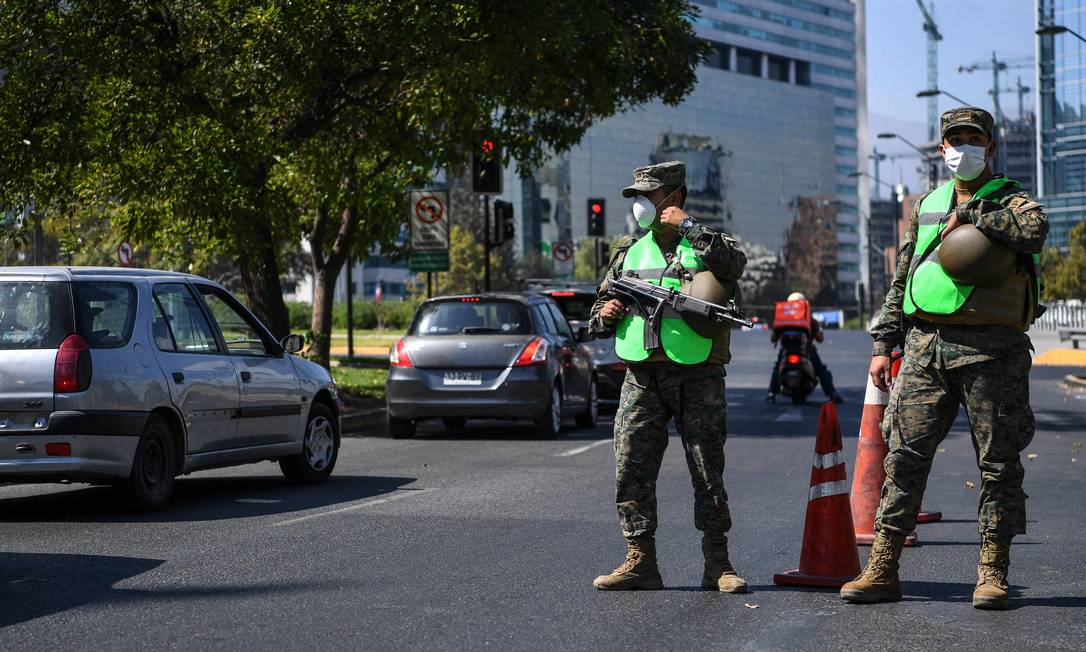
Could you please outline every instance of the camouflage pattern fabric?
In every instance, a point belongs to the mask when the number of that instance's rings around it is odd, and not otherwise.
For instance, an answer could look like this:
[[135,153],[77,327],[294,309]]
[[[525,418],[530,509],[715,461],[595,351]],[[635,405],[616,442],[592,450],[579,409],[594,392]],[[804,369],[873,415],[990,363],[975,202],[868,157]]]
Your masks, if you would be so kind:
[[[954,208],[960,221],[973,224],[986,235],[1009,246],[1012,250],[1029,254],[1041,252],[1048,232],[1048,220],[1041,206],[1027,192],[1010,189],[995,193],[985,200],[975,200]],[[902,307],[907,276],[911,263],[918,231],[919,208],[924,197],[915,203],[905,240],[900,251],[895,278],[888,292],[877,323],[872,332],[874,339],[873,355],[889,355],[894,349],[904,345],[906,331],[912,322],[903,315]],[[937,332],[943,336],[942,346],[949,367],[994,359],[1003,350],[1007,337],[1021,347],[1029,347],[1029,338],[1005,326],[975,326],[941,325]]]
[[668,186],[677,187],[685,186],[685,165],[683,161],[676,160],[635,168],[634,173],[634,183],[622,190],[623,197],[629,198],[639,194],[648,194],[662,187]]
[[681,437],[694,489],[694,518],[696,528],[711,536],[722,535],[730,529],[731,523],[723,481],[726,416],[725,382],[723,367],[704,365],[687,367],[668,362],[649,362],[630,365],[621,391],[619,406],[615,419],[616,503],[624,535],[630,537],[654,533],[657,527],[656,482],[668,440],[667,423],[672,418]]
[[972,127],[983,132],[990,137],[994,128],[994,118],[988,111],[977,107],[959,107],[945,112],[941,115],[940,124],[940,134],[945,137],[946,133],[952,128],[965,126]]
[[1000,354],[972,364],[960,364],[959,349],[953,342],[944,342],[944,333],[970,327],[950,329],[922,323],[908,333],[902,370],[893,387],[882,429],[890,449],[885,462],[886,478],[874,527],[901,533],[913,531],[935,453],[957,417],[959,405],[965,406],[981,474],[978,531],[1007,536],[1026,533],[1025,494],[1022,485],[1024,471],[1019,456],[1034,436],[1034,419],[1029,403],[1029,371],[1032,363],[1029,350],[1019,337],[985,349],[986,353]]

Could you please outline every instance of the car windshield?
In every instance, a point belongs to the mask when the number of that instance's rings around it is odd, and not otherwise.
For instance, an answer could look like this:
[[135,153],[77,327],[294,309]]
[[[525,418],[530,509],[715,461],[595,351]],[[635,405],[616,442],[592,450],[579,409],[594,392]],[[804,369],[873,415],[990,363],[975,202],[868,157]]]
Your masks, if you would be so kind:
[[562,291],[554,291],[549,293],[567,320],[572,321],[587,321],[590,319],[591,309],[595,299],[594,293],[584,292]]
[[73,332],[73,315],[69,284],[65,282],[0,282],[0,350],[29,349],[57,349],[65,337]]
[[492,334],[515,335],[530,334],[531,324],[529,313],[523,305],[510,301],[473,299],[467,300],[442,301],[430,303],[421,307],[409,334],[419,336],[463,334]]

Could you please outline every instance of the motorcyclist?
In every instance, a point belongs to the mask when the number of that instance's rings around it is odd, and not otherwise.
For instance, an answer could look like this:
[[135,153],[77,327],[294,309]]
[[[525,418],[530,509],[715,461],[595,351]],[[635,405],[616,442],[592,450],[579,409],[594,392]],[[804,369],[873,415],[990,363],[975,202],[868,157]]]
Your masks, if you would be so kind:
[[[811,333],[808,339],[807,354],[826,396],[837,404],[843,403],[844,399],[839,395],[834,386],[832,374],[822,361],[815,345],[816,341],[820,343],[824,341],[824,334],[820,322],[812,316],[811,321]],[[774,403],[777,395],[780,391],[780,365],[785,356],[785,350],[781,347],[777,359],[772,368],[771,381],[766,399],[766,403]],[[787,301],[807,301],[807,297],[802,292],[793,292],[788,296]],[[771,336],[771,341],[775,346],[780,336],[779,331],[773,330]]]

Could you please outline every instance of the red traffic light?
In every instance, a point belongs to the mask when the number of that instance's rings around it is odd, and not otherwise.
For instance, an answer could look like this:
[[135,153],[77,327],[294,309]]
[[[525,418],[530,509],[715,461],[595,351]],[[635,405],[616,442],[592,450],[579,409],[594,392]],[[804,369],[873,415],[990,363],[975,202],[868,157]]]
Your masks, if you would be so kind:
[[494,142],[488,139],[484,139],[482,143],[482,149],[483,153],[488,155],[492,153],[494,149]]
[[603,210],[603,206],[597,202],[591,204],[590,210],[595,214],[600,214]]

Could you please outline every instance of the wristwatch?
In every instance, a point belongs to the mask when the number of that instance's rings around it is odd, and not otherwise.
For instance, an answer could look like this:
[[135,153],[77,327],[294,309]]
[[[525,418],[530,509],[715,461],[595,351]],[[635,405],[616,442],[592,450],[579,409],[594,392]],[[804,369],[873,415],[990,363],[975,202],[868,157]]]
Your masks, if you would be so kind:
[[698,223],[689,215],[683,219],[680,225],[679,230],[684,237],[690,229]]

